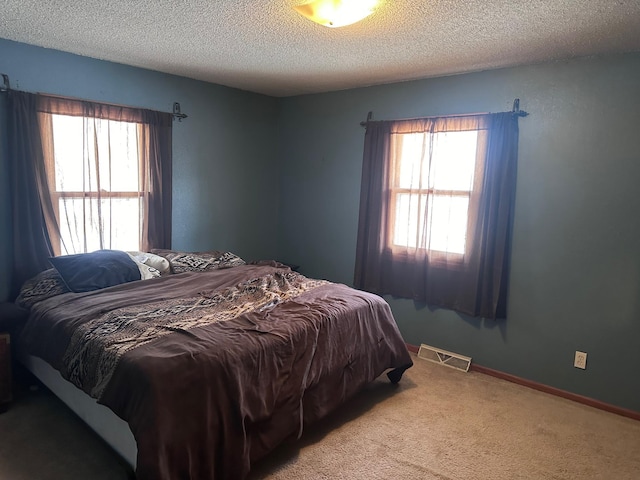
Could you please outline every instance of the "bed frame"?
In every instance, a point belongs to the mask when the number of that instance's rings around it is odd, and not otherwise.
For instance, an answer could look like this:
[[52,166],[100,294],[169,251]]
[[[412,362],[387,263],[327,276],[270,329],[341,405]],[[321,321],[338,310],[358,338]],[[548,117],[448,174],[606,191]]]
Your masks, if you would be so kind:
[[133,435],[127,423],[120,418],[107,407],[102,405],[71,383],[63,378],[60,373],[42,359],[34,356],[23,354],[18,360],[30,371],[104,440],[135,470],[137,454],[137,445]]

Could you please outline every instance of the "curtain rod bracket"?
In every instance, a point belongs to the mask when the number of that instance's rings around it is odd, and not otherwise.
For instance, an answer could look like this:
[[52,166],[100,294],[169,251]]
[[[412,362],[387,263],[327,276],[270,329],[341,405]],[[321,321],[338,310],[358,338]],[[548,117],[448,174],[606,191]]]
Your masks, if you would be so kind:
[[173,106],[173,110],[172,114],[174,119],[178,119],[179,122],[188,117],[188,115],[181,113],[181,107],[179,102],[174,102]]
[[512,113],[516,115],[521,117],[525,117],[529,115],[527,111],[520,110],[520,99],[516,98],[513,103]]
[[366,128],[367,124],[372,120],[373,116],[373,112],[369,110],[366,121],[359,122],[361,126]]
[[2,75],[3,83],[1,87],[0,85],[0,92],[7,92],[11,89],[10,87],[10,83],[9,76],[6,74],[0,74]]

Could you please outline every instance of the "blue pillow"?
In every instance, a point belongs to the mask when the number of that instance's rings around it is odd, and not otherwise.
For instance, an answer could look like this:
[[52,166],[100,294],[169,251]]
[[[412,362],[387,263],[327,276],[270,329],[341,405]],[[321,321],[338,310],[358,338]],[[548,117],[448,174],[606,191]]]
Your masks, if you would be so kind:
[[69,289],[74,292],[87,292],[141,279],[140,271],[138,267],[128,254],[122,251],[110,250],[100,250],[90,253],[70,255],[49,258],[50,262],[58,272]]

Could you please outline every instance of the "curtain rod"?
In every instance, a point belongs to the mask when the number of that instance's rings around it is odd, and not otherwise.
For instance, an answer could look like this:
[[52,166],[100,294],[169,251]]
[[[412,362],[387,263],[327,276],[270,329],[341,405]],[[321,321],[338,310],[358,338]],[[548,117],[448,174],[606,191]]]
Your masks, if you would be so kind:
[[[417,117],[397,119],[394,121],[400,121],[421,120],[428,119],[459,117],[473,116],[486,115],[491,112],[482,112],[480,113],[459,114],[445,115],[431,116]],[[529,113],[520,109],[519,105],[520,103],[520,99],[516,98],[513,103],[513,107],[511,112],[501,112],[504,113],[511,113],[517,116],[521,117],[525,117],[529,115]],[[366,121],[359,122],[362,127],[366,127],[368,123],[372,121],[373,116],[373,112],[369,110]]]
[[[133,107],[126,105],[118,104],[107,102],[99,102],[92,100],[87,100],[75,97],[70,97],[39,92],[37,94],[49,96],[50,97],[67,99],[94,102],[117,107],[134,108],[143,108],[141,107]],[[173,102],[173,111],[171,113],[172,117],[180,122],[189,116],[181,112],[180,102]],[[1,74],[3,81],[2,85],[0,85],[0,93],[3,93],[11,91],[9,76],[6,74]]]

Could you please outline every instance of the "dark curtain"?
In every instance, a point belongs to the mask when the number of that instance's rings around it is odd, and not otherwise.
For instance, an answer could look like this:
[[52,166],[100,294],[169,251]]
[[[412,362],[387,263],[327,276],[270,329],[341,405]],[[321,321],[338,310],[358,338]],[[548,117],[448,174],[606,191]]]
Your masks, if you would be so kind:
[[53,250],[49,237],[38,191],[38,179],[41,175],[40,169],[44,167],[43,152],[38,121],[37,98],[33,95],[11,90],[8,95],[8,148],[11,189],[13,240],[11,299],[16,297],[20,287],[25,280],[50,267],[48,258],[53,255]]
[[[510,234],[515,193],[518,139],[518,117],[510,112],[476,116],[406,121],[369,122],[365,138],[355,274],[355,287],[382,295],[388,294],[454,310],[468,315],[487,318],[506,318],[508,277],[510,256]],[[424,248],[392,248],[389,241],[395,214],[390,207],[390,180],[394,154],[393,137],[395,133],[418,132],[422,129],[432,133],[440,128],[443,132],[476,128],[483,133],[476,166],[476,184],[469,200],[467,240],[468,248],[463,255],[439,254]]]
[[170,114],[145,110],[143,114],[143,120],[141,128],[141,156],[144,160],[143,176],[145,204],[150,212],[142,226],[141,249],[146,252],[155,249],[169,249],[171,245],[172,203],[172,118]]
[[[24,280],[49,267],[48,258],[60,252],[60,215],[54,212],[52,191],[55,187],[52,115],[65,115],[85,118],[85,122],[95,119],[134,123],[138,125],[137,131],[140,166],[140,189],[143,199],[143,215],[141,228],[140,248],[146,251],[156,248],[171,248],[172,114],[134,108],[97,103],[73,99],[11,91],[9,95],[9,159],[12,187],[14,258],[12,286],[14,297]],[[90,144],[95,140],[85,138],[85,145]]]

